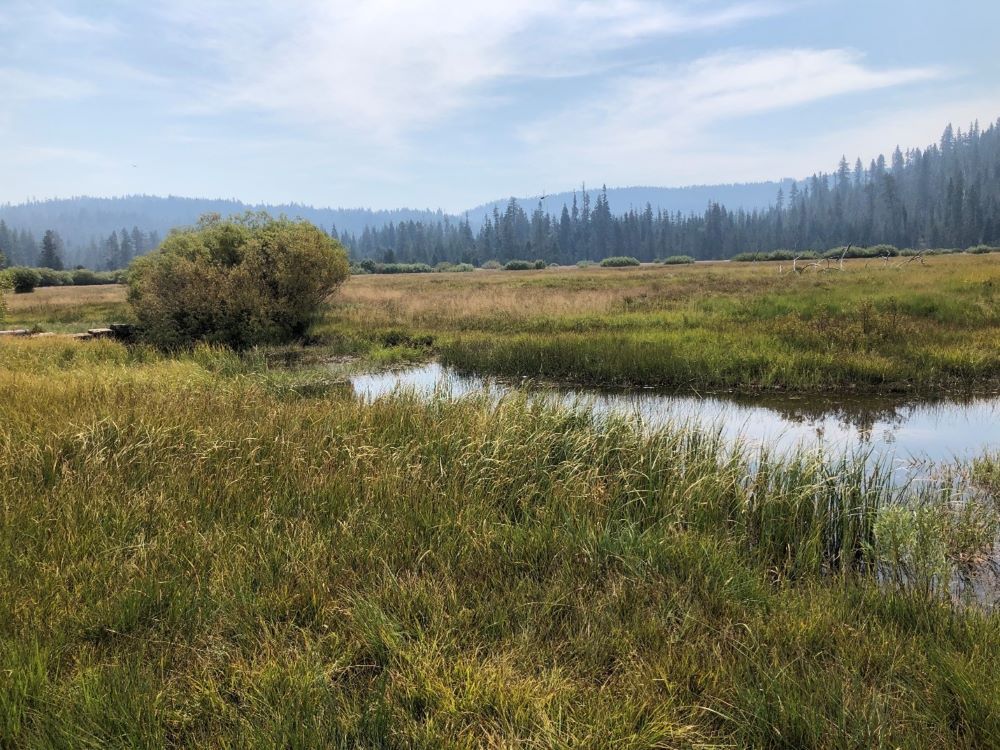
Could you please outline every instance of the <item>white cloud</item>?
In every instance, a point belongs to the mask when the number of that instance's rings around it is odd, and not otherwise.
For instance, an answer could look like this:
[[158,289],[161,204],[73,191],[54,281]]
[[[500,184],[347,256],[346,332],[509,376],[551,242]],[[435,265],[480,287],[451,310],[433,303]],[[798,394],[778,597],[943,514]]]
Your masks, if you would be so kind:
[[[939,78],[947,72],[933,67],[882,69],[868,68],[859,54],[849,50],[790,49],[762,51],[733,51],[709,56],[676,68],[661,67],[609,81],[591,100],[544,121],[524,124],[518,132],[530,150],[549,155],[549,160],[565,165],[576,163],[579,170],[592,174],[611,174],[624,165],[650,173],[646,179],[655,180],[654,173],[677,175],[681,164],[705,164],[715,153],[733,169],[743,157],[713,141],[707,131],[714,125],[758,114],[795,107],[843,95],[882,89]],[[567,144],[564,133],[574,132],[573,144]]]
[[186,0],[161,7],[163,21],[217,60],[222,79],[215,81],[203,107],[229,106],[274,113],[293,121],[336,125],[388,140],[490,99],[493,83],[579,74],[606,64],[601,55],[635,44],[638,40],[717,28],[780,12],[781,6],[774,2],[658,2],[654,0],[613,0],[609,2],[562,0],[512,0],[484,3],[455,0],[335,2],[308,0],[288,10],[266,2],[241,3],[236,13]]

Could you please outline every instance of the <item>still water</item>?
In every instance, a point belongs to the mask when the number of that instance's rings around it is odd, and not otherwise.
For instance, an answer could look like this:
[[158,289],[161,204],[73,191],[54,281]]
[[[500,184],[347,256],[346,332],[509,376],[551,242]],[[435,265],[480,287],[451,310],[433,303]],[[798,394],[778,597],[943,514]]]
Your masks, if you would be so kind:
[[[525,383],[536,396],[591,410],[598,415],[626,415],[651,428],[671,424],[688,424],[719,431],[728,438],[779,452],[800,448],[821,448],[829,455],[864,453],[871,459],[892,462],[908,475],[917,466],[967,459],[1000,449],[1000,393],[963,399],[921,401],[887,397],[765,395],[760,397],[707,395],[646,390],[594,390]],[[436,362],[393,372],[356,375],[351,382],[357,396],[371,401],[400,388],[428,396],[439,392],[455,397],[482,392],[498,398],[517,387],[510,382],[459,373]]]

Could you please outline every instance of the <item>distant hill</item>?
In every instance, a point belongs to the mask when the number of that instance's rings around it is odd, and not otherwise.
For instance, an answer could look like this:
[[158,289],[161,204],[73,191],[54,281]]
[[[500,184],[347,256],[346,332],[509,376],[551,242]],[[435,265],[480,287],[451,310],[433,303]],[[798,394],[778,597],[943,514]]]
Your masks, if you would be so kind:
[[[37,241],[48,228],[60,233],[70,255],[77,255],[93,242],[99,244],[113,231],[135,227],[164,236],[174,227],[192,225],[204,213],[235,214],[250,210],[264,210],[272,214],[306,219],[328,230],[335,226],[338,231],[358,235],[367,227],[375,228],[402,221],[438,222],[447,216],[441,211],[407,209],[377,210],[358,208],[320,208],[299,204],[248,204],[237,200],[135,195],[113,198],[79,197],[0,205],[0,217],[10,227],[31,232]],[[789,188],[792,180],[726,185],[707,185],[671,188],[653,187],[631,187],[608,189],[607,196],[612,214],[625,214],[631,207],[640,210],[648,203],[655,209],[686,214],[703,212],[710,201],[721,203],[730,208],[760,209],[772,205],[779,187]],[[473,228],[478,228],[487,214],[491,214],[494,206],[504,209],[510,198],[503,198],[465,211]],[[563,192],[547,196],[543,204],[546,211],[558,215],[563,205],[572,205],[573,192]],[[517,199],[523,209],[530,213],[538,203],[538,196]],[[587,188],[593,201],[600,189]],[[582,192],[577,192],[578,201],[582,199]]]
[[193,225],[202,214],[216,212],[225,216],[250,210],[265,210],[272,214],[307,219],[329,231],[334,226],[340,231],[359,233],[367,226],[381,226],[388,223],[410,220],[437,221],[445,216],[439,211],[401,209],[386,211],[375,211],[366,209],[319,208],[297,204],[271,205],[253,205],[234,200],[135,195],[112,198],[77,197],[0,206],[0,218],[13,228],[30,231],[39,240],[46,229],[58,231],[71,254],[84,248],[93,241],[99,244],[113,231],[137,227],[146,232],[155,232],[164,237],[172,227]]
[[[662,210],[671,213],[680,212],[685,215],[693,213],[703,213],[710,202],[720,203],[732,210],[743,209],[747,210],[764,209],[774,204],[779,187],[787,193],[795,180],[788,180],[738,184],[699,185],[680,187],[652,187],[644,186],[613,188],[607,188],[608,205],[613,215],[623,215],[631,209],[642,211],[648,203],[654,211]],[[501,199],[478,206],[466,212],[473,227],[478,226],[486,215],[491,214],[495,206],[502,212],[510,199]],[[574,192],[561,192],[545,196],[543,207],[545,212],[558,216],[563,205],[571,206]],[[540,196],[518,198],[519,205],[528,213],[536,209]],[[588,185],[587,190],[593,200],[601,190]],[[582,189],[576,192],[577,202],[582,200]]]

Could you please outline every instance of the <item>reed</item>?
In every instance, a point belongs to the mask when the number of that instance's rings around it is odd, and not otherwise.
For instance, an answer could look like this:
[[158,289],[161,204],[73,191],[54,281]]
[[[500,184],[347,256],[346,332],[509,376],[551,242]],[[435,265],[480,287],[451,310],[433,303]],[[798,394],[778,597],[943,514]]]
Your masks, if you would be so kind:
[[[496,404],[485,398],[423,400],[403,392],[366,405],[322,371],[278,368],[267,351],[236,355],[207,348],[172,357],[110,343],[43,340],[0,341],[0,695],[0,745],[7,747],[699,747],[990,746],[1000,740],[1000,622],[994,614],[955,604],[946,590],[895,585],[883,573],[897,559],[911,564],[926,546],[914,529],[929,528],[899,489],[861,461],[804,454],[780,460],[681,425],[653,431],[512,395]],[[936,515],[941,559],[956,567],[989,535],[925,497]]]

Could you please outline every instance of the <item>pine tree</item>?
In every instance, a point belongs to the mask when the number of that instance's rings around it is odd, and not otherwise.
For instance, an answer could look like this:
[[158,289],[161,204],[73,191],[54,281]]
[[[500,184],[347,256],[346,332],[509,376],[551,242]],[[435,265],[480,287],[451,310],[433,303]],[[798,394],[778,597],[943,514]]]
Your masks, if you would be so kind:
[[120,246],[117,231],[113,231],[104,242],[105,264],[106,270],[115,270],[119,268],[118,264],[120,257]]
[[123,227],[120,234],[119,250],[116,262],[116,268],[120,269],[127,268],[135,254],[134,247],[130,233]]
[[4,221],[0,219],[0,268],[5,267],[10,261],[12,257],[13,247],[13,237],[8,227]]
[[147,251],[145,235],[141,232],[137,226],[134,226],[131,233],[133,255],[134,257],[142,255]]
[[38,267],[47,268],[54,270],[63,270],[63,264],[61,256],[62,243],[60,237],[55,231],[50,229],[46,231],[43,237],[41,248],[37,263]]

